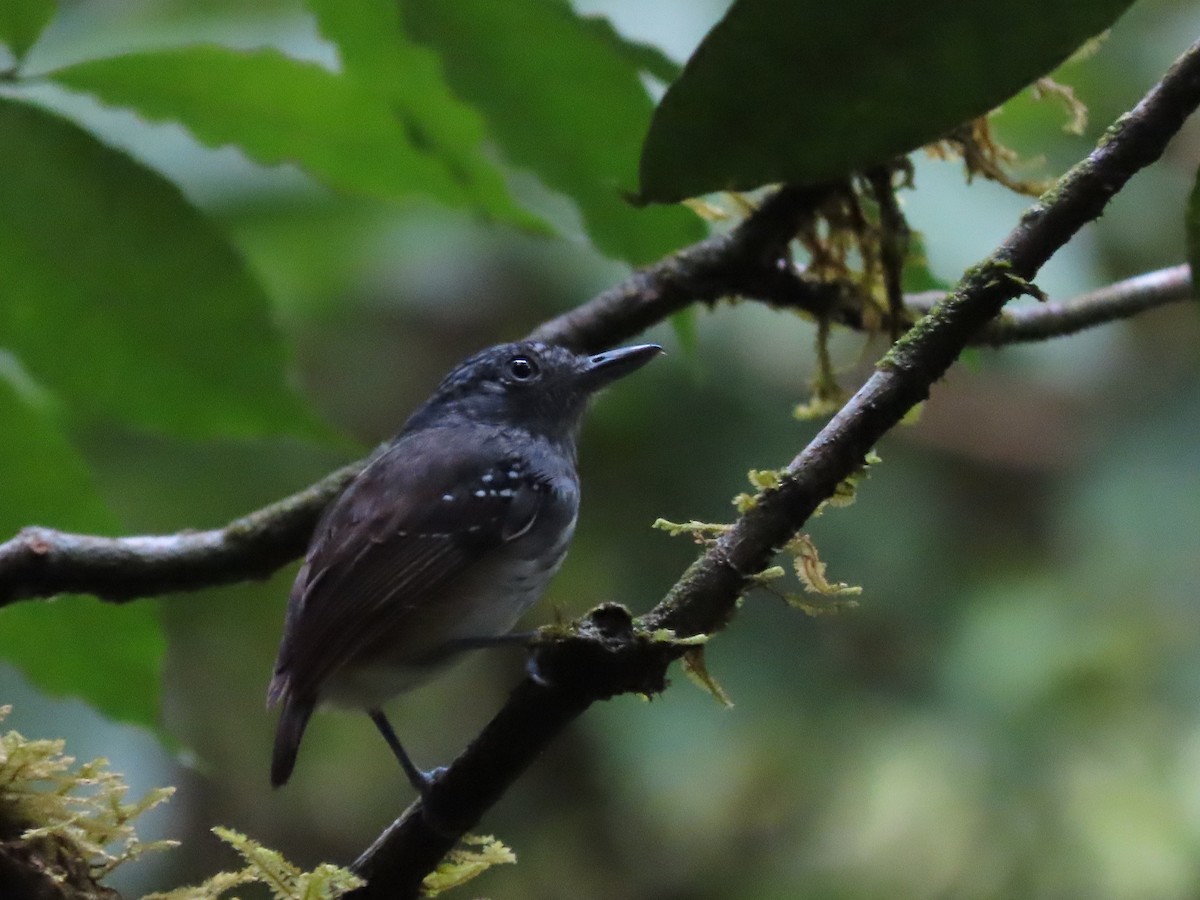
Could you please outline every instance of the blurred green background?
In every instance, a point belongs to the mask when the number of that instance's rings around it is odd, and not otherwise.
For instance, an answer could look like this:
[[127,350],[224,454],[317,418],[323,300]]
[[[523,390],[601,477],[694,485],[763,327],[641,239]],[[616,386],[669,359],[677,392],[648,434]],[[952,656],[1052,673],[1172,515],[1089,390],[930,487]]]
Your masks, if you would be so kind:
[[[731,627],[708,646],[708,666],[736,703],[727,711],[682,679],[652,703],[625,697],[593,708],[484,820],[520,858],[461,891],[463,896],[552,898],[997,897],[1185,898],[1200,895],[1200,324],[1195,306],[1178,306],[1046,345],[974,353],[936,388],[918,423],[889,435],[855,505],[815,519],[810,530],[834,579],[864,586],[859,609],[810,619],[768,594],[751,595]],[[322,423],[292,435],[201,440],[92,415],[71,418],[66,431],[119,534],[211,527],[302,487],[388,437],[454,361],[483,345],[512,338],[622,278],[630,268],[595,249],[573,202],[521,165],[507,169],[512,194],[553,226],[554,235],[491,223],[433,202],[388,203],[327,189],[292,165],[260,166],[235,148],[207,149],[176,124],[154,124],[49,85],[12,89],[66,114],[169,178],[229,237],[270,300],[270,320],[284,336],[291,382]],[[120,872],[116,884],[131,896],[196,880],[237,863],[207,829],[219,823],[245,832],[303,864],[351,861],[408,802],[408,788],[366,716],[319,715],[310,727],[292,784],[273,793],[266,782],[273,721],[263,702],[294,566],[267,582],[140,602],[166,629],[160,733],[111,722],[80,701],[32,686],[15,667],[0,666],[0,700],[16,707],[6,724],[32,737],[64,736],[77,757],[108,756],[138,792],[158,783],[179,785],[174,801],[146,818],[145,836],[181,838],[185,846]],[[819,427],[790,417],[813,375],[813,324],[746,303],[699,314],[695,349],[681,348],[669,326],[652,332],[671,354],[599,400],[580,442],[585,507],[568,563],[528,623],[576,615],[605,600],[647,610],[695,555],[694,545],[649,529],[654,518],[726,520],[748,469],[781,466]],[[1200,8],[1183,0],[1141,0],[1096,53],[1062,72],[1092,113],[1084,136],[1065,135],[1059,108],[1018,97],[993,122],[999,137],[1022,152],[1028,176],[1056,174],[1085,153],[1112,119],[1133,104],[1200,31]],[[274,46],[327,64],[333,55],[298,2],[66,2],[27,62],[31,71],[129,49],[207,40],[235,46]],[[1162,162],[1143,174],[1037,280],[1056,299],[1183,259],[1182,210],[1200,157],[1200,123],[1190,122]],[[988,183],[964,184],[960,165],[919,158],[904,208],[924,235],[932,272],[948,282],[994,247],[1028,202]],[[419,764],[449,761],[499,707],[523,669],[519,652],[482,653],[391,707],[394,723]],[[578,0],[578,12],[607,15],[620,31],[682,62],[725,7],[721,2]],[[837,334],[832,347],[849,387],[884,347],[855,334]],[[116,641],[127,611],[68,599],[54,615],[89,615],[97,640]],[[20,521],[62,525],[30,485]],[[9,458],[5,480],[38,482],[34,462]],[[105,666],[81,645],[63,667]],[[48,633],[16,655],[58,654]],[[2,352],[0,374],[16,384],[23,375]],[[36,636],[47,606],[22,609]]]

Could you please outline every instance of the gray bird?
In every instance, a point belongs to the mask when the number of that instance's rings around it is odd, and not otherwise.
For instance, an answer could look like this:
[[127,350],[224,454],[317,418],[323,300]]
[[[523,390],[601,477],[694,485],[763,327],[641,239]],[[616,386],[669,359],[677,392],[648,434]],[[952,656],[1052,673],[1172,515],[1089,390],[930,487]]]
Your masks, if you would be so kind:
[[589,399],[598,389],[635,370],[662,351],[657,345],[640,345],[588,356],[536,341],[492,346],[464,361],[446,377],[395,438],[380,449],[323,514],[290,594],[283,636],[268,693],[269,706],[281,704],[270,777],[276,787],[289,780],[308,720],[318,705],[365,709],[382,733],[415,789],[425,796],[432,778],[412,763],[380,708],[385,701],[427,679],[456,654],[501,640],[542,593],[563,560],[575,527],[580,497],[575,440]]

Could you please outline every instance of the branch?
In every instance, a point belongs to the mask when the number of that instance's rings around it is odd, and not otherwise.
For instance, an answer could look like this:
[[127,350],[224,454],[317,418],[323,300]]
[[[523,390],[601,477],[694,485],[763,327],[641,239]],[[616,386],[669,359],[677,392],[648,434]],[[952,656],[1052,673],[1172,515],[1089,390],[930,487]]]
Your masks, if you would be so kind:
[[[1183,264],[1135,276],[1063,302],[1044,302],[1034,306],[1004,311],[972,337],[970,344],[996,347],[1013,344],[1035,342],[1066,336],[1163,306],[1196,299],[1189,265]],[[863,316],[863,303],[859,290],[849,283],[829,282],[828,299],[821,310],[813,307],[812,291],[805,287],[806,277],[798,266],[789,265],[788,270],[780,271],[770,285],[759,284],[764,293],[755,297],[780,309],[795,309],[825,316],[834,323],[860,331],[869,330]],[[908,329],[945,297],[947,292],[934,290],[905,295],[900,330]],[[890,328],[892,318],[886,317],[885,324]]]
[[[595,701],[626,690],[644,690],[664,683],[666,666],[683,648],[648,638],[666,628],[681,636],[711,633],[725,625],[752,579],[846,477],[862,466],[866,453],[918,403],[980,330],[1000,312],[1006,301],[1026,291],[1041,266],[1084,225],[1096,217],[1136,171],[1154,162],[1200,100],[1200,45],[1193,45],[1138,105],[1110,128],[1101,143],[1022,216],[1019,224],[989,258],[967,272],[957,287],[894,346],[864,385],[788,467],[780,486],[767,492],[687,570],[659,605],[636,623],[606,607],[593,613],[571,640],[547,647],[537,658],[550,688],[525,680],[478,738],[458,757],[430,791],[431,813],[416,803],[388,829],[354,865],[369,885],[352,895],[357,898],[416,897],[422,877],[490,807],[557,733]],[[591,672],[563,653],[575,646],[590,657]],[[607,629],[595,621],[601,612]]]
[[41,527],[28,527],[0,546],[0,607],[21,599],[71,592],[89,593],[109,602],[125,602],[135,598],[266,577],[303,554],[323,508],[335,497],[360,468],[360,463],[338,470],[304,490],[236,520],[219,529],[154,536],[107,537],[72,534]]
[[817,313],[835,309],[842,286],[793,272],[785,262],[787,245],[803,220],[824,198],[826,189],[785,187],[767,198],[749,217],[727,234],[716,235],[664,258],[583,304],[533,329],[530,339],[563,344],[582,352],[595,352],[636,335],[694,303],[711,303],[729,295],[745,295]]
[[[1147,273],[1118,282],[1061,303],[1044,302],[1034,306],[1008,310],[990,322],[973,338],[972,343],[994,346],[1045,340],[1077,333],[1091,327],[1129,317],[1168,304],[1194,300],[1196,296],[1189,265],[1184,264]],[[924,295],[907,298],[909,309],[928,311],[934,304]]]

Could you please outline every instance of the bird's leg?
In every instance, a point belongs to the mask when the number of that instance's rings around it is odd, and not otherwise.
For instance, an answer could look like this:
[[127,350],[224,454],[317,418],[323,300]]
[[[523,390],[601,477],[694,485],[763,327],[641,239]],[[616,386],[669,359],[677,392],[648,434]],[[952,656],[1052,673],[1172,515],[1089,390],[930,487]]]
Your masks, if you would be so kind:
[[424,801],[428,800],[429,791],[439,770],[428,772],[422,770],[416,766],[403,748],[394,730],[382,711],[376,708],[368,710],[368,714],[396,757],[410,783]]
[[526,659],[525,668],[526,676],[536,685],[543,688],[547,688],[552,686],[551,681],[542,673],[539,661],[537,647],[532,647]]
[[446,642],[445,649],[451,652],[490,648],[500,646],[518,645],[527,646],[538,636],[538,631],[524,631],[522,632],[511,632],[498,635],[458,638]]

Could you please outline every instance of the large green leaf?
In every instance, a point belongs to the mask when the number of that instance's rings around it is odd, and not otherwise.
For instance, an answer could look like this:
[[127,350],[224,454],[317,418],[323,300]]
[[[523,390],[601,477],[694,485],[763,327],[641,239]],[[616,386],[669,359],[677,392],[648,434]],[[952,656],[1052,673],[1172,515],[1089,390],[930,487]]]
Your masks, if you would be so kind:
[[[0,609],[0,657],[20,668],[33,683],[51,693],[79,696],[106,715],[155,727],[157,723],[164,641],[154,605],[145,602],[114,606],[83,598],[63,598],[52,602],[26,601]],[[47,415],[20,399],[7,380],[0,378],[0,473],[0,541],[27,524],[40,524],[87,531],[111,530],[113,521],[94,491],[87,468]]]
[[[387,142],[413,146],[443,162],[446,174],[453,178],[481,211],[497,218],[540,230],[546,226],[516,205],[510,196],[499,167],[481,151],[488,134],[479,113],[453,95],[441,75],[439,62],[432,52],[411,42],[401,30],[396,0],[359,0],[351,4],[341,0],[308,0],[322,34],[338,46],[345,80],[353,80],[354,90],[371,92],[374,103],[393,119],[393,134]],[[379,149],[378,158],[382,161],[390,152],[386,146]]]
[[638,263],[654,259],[703,234],[703,224],[686,209],[634,209],[624,195],[635,188],[640,140],[649,122],[652,106],[633,53],[617,49],[611,34],[576,16],[567,4],[553,0],[453,0],[399,0],[404,24],[415,39],[439,52],[451,88],[482,112],[497,143],[510,161],[534,171],[548,186],[569,196],[576,202],[592,241],[606,254]]
[[54,391],[69,408],[81,414],[111,416],[145,427],[186,435],[254,435],[313,429],[306,410],[284,382],[285,349],[270,322],[266,297],[241,260],[210,223],[188,203],[174,185],[73,124],[36,107],[0,97],[0,345],[12,350],[36,379]]
[[[214,147],[235,143],[254,159],[267,164],[295,162],[334,187],[391,199],[430,197],[455,206],[472,204],[471,188],[476,187],[478,172],[439,158],[427,136],[427,122],[437,114],[417,116],[361,82],[270,49],[244,51],[213,45],[198,45],[87,61],[55,71],[48,76],[65,86],[91,94],[105,104],[130,108],[146,119],[180,122],[202,142]],[[493,181],[483,186],[496,211],[512,212],[512,205]]]
[[7,45],[14,57],[20,60],[31,46],[35,43],[46,26],[55,14],[57,7],[55,0],[4,0],[0,5],[0,43]]
[[722,189],[744,190],[775,182],[816,183],[891,159],[933,141],[961,123],[984,114],[1066,59],[1083,41],[1110,26],[1133,0],[995,0],[986,4],[947,0],[900,4],[892,0],[792,0],[738,0],[702,42],[660,104],[648,133],[641,161],[641,194],[646,201],[667,202]]

